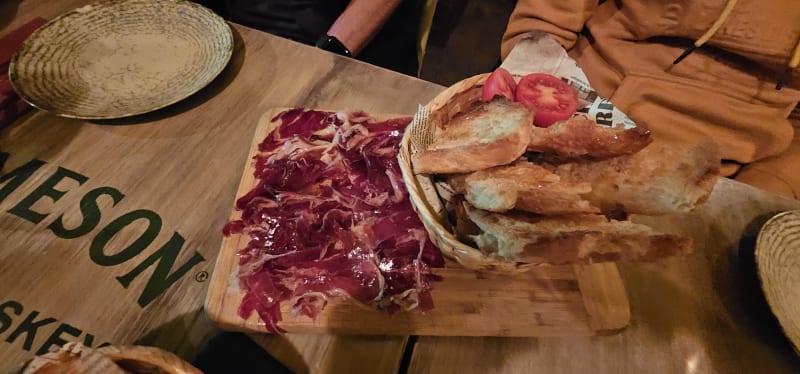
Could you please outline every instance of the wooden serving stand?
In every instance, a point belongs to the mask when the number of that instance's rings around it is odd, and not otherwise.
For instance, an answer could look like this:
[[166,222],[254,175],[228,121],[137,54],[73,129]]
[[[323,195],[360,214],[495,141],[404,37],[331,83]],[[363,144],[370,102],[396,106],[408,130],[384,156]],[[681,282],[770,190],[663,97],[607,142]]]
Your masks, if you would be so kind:
[[[630,322],[630,310],[627,296],[616,265],[611,263],[580,266],[541,267],[518,275],[483,273],[466,269],[449,260],[445,267],[434,271],[444,279],[435,283],[432,293],[435,308],[425,313],[417,311],[401,312],[390,315],[349,300],[331,300],[315,320],[302,316],[292,316],[287,302],[282,307],[283,320],[277,325],[288,332],[382,335],[469,336],[514,336],[527,337],[550,336],[585,336],[622,329]],[[255,313],[245,320],[238,315],[238,309],[244,294],[238,288],[237,270],[238,250],[245,247],[249,239],[244,235],[234,235],[224,238],[212,277],[205,305],[206,313],[221,329],[251,332],[268,332]],[[269,121],[283,109],[273,109],[262,115],[252,142],[248,161],[257,153],[257,145],[278,125]],[[236,197],[241,196],[250,190],[255,182],[252,163],[247,162]],[[241,215],[234,207],[231,218],[238,219]]]

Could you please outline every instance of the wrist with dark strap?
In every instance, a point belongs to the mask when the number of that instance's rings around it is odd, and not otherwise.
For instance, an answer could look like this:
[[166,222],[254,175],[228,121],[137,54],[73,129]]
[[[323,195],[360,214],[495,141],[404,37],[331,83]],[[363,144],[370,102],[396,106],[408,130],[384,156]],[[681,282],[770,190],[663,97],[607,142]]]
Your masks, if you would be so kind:
[[339,40],[335,37],[330,35],[324,35],[318,39],[315,46],[324,50],[342,55],[348,57],[352,57],[350,50]]

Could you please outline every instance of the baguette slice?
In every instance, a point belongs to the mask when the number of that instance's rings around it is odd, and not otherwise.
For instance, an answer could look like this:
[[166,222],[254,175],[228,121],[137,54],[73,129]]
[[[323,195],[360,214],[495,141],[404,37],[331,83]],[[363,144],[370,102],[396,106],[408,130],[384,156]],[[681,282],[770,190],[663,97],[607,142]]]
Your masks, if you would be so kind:
[[525,151],[530,138],[533,113],[522,105],[502,97],[497,97],[490,101],[473,107],[467,111],[460,113],[451,119],[438,131],[434,140],[427,149],[419,152],[412,156],[413,165],[416,172],[424,174],[438,173],[442,174],[465,173],[510,163],[520,157]]
[[511,165],[491,168],[464,175],[450,176],[448,181],[456,192],[464,194],[467,201],[477,208],[494,212],[517,210],[547,215],[601,213],[612,216],[623,216],[627,214],[639,214],[654,215],[689,212],[708,198],[716,181],[719,168],[719,160],[716,149],[712,143],[694,147],[680,145],[655,143],[636,153],[603,160],[584,160],[560,164],[541,163],[537,164],[525,161],[519,161]]
[[576,117],[563,121],[561,121],[547,128],[536,127],[532,129],[531,136],[527,150],[546,154],[552,157],[562,159],[574,159],[578,158],[601,159],[636,153],[652,142],[649,129],[641,124],[635,128],[626,129],[620,124],[613,127],[600,126],[595,121],[582,117]]
[[590,192],[581,196],[604,212],[623,212],[637,214],[653,215],[689,212],[708,198],[716,182],[719,173],[720,161],[715,143],[709,141],[699,145],[690,145],[663,143],[654,143],[634,154],[590,162],[574,162],[547,166],[566,183],[589,183],[592,187]]
[[632,262],[653,261],[681,254],[691,253],[693,241],[689,238],[657,232],[647,226],[627,221],[610,220],[600,215],[578,215],[549,217],[532,215],[515,212],[504,214],[493,213],[466,206],[466,214],[470,221],[481,230],[480,234],[471,236],[484,255],[515,263],[548,264],[554,265],[573,264],[585,264],[603,262]]
[[547,215],[552,215],[576,213],[600,213],[600,209],[591,205],[582,195],[591,192],[591,185],[583,182],[575,183],[563,182],[559,176],[541,166],[525,161],[506,166],[500,166],[471,173],[452,176],[447,180],[455,191],[463,194],[468,202],[476,208],[494,212],[503,212],[514,209]]

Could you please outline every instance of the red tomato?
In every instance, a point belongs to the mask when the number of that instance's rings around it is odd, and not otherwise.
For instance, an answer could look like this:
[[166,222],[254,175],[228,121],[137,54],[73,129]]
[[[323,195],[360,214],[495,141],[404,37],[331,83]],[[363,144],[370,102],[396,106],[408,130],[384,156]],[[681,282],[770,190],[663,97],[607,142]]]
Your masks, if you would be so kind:
[[568,119],[573,115],[577,108],[578,102],[576,91],[568,84],[554,76],[548,74],[538,73],[525,75],[520,81],[517,87],[515,95],[515,101],[522,103],[525,107],[535,109],[534,125],[541,127],[548,127],[558,121]]
[[491,73],[484,84],[482,92],[482,100],[486,101],[490,100],[495,96],[503,96],[513,101],[514,99],[516,84],[511,74],[505,68],[498,68],[493,72]]

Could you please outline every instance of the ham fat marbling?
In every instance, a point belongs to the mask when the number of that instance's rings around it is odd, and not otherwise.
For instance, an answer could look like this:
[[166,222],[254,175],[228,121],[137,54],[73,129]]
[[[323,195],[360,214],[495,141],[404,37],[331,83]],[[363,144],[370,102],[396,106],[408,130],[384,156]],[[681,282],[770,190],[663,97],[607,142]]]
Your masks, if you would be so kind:
[[247,246],[239,250],[239,284],[245,295],[239,310],[241,317],[248,318],[255,310],[271,332],[280,333],[281,303],[290,302],[292,313],[315,318],[331,298],[348,297],[389,312],[419,308],[424,311],[434,307],[430,294],[431,283],[438,278],[431,273],[431,268],[444,266],[441,252],[429,241],[423,226],[411,206],[396,158],[404,129],[410,122],[410,118],[378,120],[362,112],[337,113],[302,109],[292,109],[281,113],[271,120],[281,122],[259,145],[259,152],[253,159],[257,183],[252,190],[237,200],[236,207],[242,214],[240,219],[228,222],[224,229],[224,235],[241,234],[250,237]]

